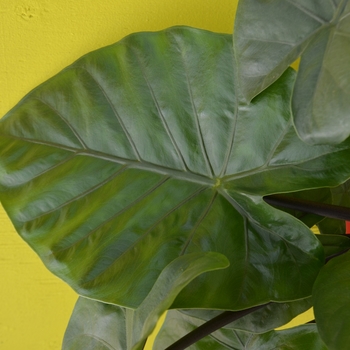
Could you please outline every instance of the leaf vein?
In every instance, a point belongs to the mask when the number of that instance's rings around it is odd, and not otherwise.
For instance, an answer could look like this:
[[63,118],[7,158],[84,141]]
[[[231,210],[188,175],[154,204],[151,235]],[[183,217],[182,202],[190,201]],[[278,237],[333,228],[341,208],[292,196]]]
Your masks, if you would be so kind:
[[276,143],[270,152],[264,164],[264,166],[268,167],[277,149],[283,140],[289,129],[292,125],[292,119],[290,118],[286,125],[286,126],[278,139]]
[[236,338],[239,342],[241,345],[243,349],[245,346],[240,336],[238,335],[236,330],[232,330],[232,331],[236,337]]
[[223,345],[225,348],[233,350],[242,350],[240,349],[239,349],[235,347],[234,347],[220,339],[215,335],[215,332],[209,335],[213,340],[219,344]]
[[[253,38],[245,37],[245,40],[253,41],[264,42],[271,43],[284,44],[290,46],[294,46],[295,44],[290,42],[277,40],[265,39],[260,39],[262,38],[256,39],[258,38]],[[263,75],[265,75],[264,73]]]
[[21,137],[14,135],[10,134],[6,134],[0,133],[0,137],[1,136],[23,141],[30,143],[38,144],[55,148],[68,151],[77,153],[78,152],[82,150],[80,149],[75,148],[67,146],[66,146],[48,141],[44,141]]
[[93,150],[83,150],[54,143],[50,142],[31,139],[16,136],[8,134],[4,134],[0,133],[0,136],[6,137],[23,141],[30,143],[38,144],[51,147],[68,151],[73,152],[77,155],[87,156],[110,161],[121,164],[127,164],[134,168],[135,168],[147,171],[156,172],[165,175],[169,175],[175,178],[186,181],[203,184],[209,186],[213,186],[213,181],[207,177],[190,172],[185,172],[175,169],[167,167],[163,167],[152,163],[149,163],[143,160],[142,161],[138,161],[127,159]]
[[57,207],[43,213],[36,217],[30,219],[29,221],[33,221],[56,211],[84,197],[92,193],[106,184],[118,176],[127,169],[127,166],[123,166],[122,168],[118,169],[118,171],[113,174],[103,181],[80,194],[61,204]]
[[154,186],[137,198],[135,199],[130,203],[122,209],[110,217],[105,220],[96,227],[90,231],[78,240],[67,246],[58,250],[53,251],[53,255],[54,254],[60,253],[70,248],[89,237],[92,234],[101,228],[109,222],[115,219],[136,204],[145,198],[161,186],[167,181],[171,178],[169,177],[165,177]]
[[[226,173],[228,166],[234,143],[235,139],[235,136],[237,128],[239,110],[238,101],[237,95],[235,95],[235,106],[234,115],[235,117],[234,122],[232,126],[231,136],[228,142],[222,169],[220,173],[219,177],[223,177]],[[232,46],[232,57],[235,57],[236,53]],[[232,59],[233,71],[235,71],[234,61]],[[233,81],[233,83],[236,87],[235,81]]]
[[[198,112],[194,102],[194,98],[188,74],[188,70],[186,62],[182,54],[181,53],[180,57],[183,64],[187,87],[190,99],[194,117],[196,127],[200,143],[200,145],[204,160],[206,164],[208,170],[211,177],[214,177],[214,173],[213,168],[210,162],[206,147],[203,136],[202,130],[200,125]],[[182,52],[180,45],[175,35],[174,38],[180,52]]]
[[85,143],[73,126],[69,121],[68,119],[64,117],[61,113],[46,101],[38,97],[34,97],[34,98],[49,108],[66,124],[73,133],[77,139],[84,149],[88,149],[87,145]]
[[103,339],[93,334],[87,333],[85,333],[81,335],[81,337],[85,337],[85,336],[89,338],[92,338],[96,340],[102,344],[106,346],[111,350],[118,350],[115,348],[110,344]]
[[342,36],[348,38],[350,38],[350,33],[343,32],[339,31],[335,31],[334,35],[337,35]]
[[244,286],[246,283],[246,278],[248,275],[247,270],[248,272],[249,258],[249,236],[247,224],[247,217],[243,217],[244,225],[244,236],[245,246],[244,269],[243,278],[242,282],[240,286],[239,292],[237,297],[237,301],[239,301],[239,298],[242,296],[240,295],[244,295],[243,290],[244,290]]
[[60,166],[68,162],[74,158],[75,156],[76,155],[71,155],[58,163],[47,169],[37,174],[24,182],[15,184],[14,186],[19,186],[29,182],[30,181],[34,180],[34,179],[38,178],[46,173],[47,173]]
[[[256,226],[271,234],[271,235],[278,236],[284,243],[285,244],[289,244],[293,246],[299,250],[302,250],[299,246],[294,244],[294,243],[289,241],[284,237],[268,228],[264,226],[254,218],[250,215],[250,213],[243,208],[240,204],[225,191],[223,190],[219,190],[219,192],[239,213],[245,213],[240,215],[244,216]],[[263,203],[261,204],[266,205],[272,208],[274,208],[273,207],[267,204]],[[311,257],[315,260],[317,260],[315,257]]]
[[[83,286],[94,280],[108,271],[109,268],[113,267],[113,265],[117,263],[119,259],[123,256],[147,235],[163,220],[174,212],[180,208],[185,204],[192,199],[197,195],[198,195],[206,189],[205,187],[201,187],[170,210],[164,214],[143,234],[126,250],[119,256],[108,266],[102,271],[91,279],[89,280],[85,280],[82,284],[81,282],[81,286]],[[162,182],[164,182],[168,179],[166,179]]]
[[199,217],[196,223],[192,229],[186,242],[185,243],[183,248],[180,254],[181,256],[184,255],[196,232],[196,231],[204,219],[211,209],[217,196],[217,191],[215,191],[208,205],[204,208],[203,212]]
[[327,22],[327,21],[317,15],[306,8],[300,4],[292,0],[286,0],[287,2],[304,13],[310,17],[314,19],[318,22],[322,24],[328,23]]
[[136,157],[139,161],[142,159],[138,150],[137,149],[136,145],[133,140],[126,127],[120,115],[112,102],[104,88],[102,86],[94,76],[86,67],[80,66],[76,66],[76,68],[79,68],[87,72],[89,75],[93,80],[103,94],[106,100],[113,112],[122,129],[130,144]]
[[167,134],[171,141],[180,161],[182,164],[184,171],[189,171],[188,166],[187,166],[183,156],[177,143],[167,123],[163,113],[160,107],[160,105],[157,99],[151,84],[146,74],[144,65],[142,63],[141,59],[140,59],[138,51],[134,49],[135,54],[139,62],[139,65],[148,88],[152,97],[152,99],[156,107],[158,114],[158,115]]
[[350,16],[350,12],[347,13],[339,19],[339,22],[343,21],[345,19]]

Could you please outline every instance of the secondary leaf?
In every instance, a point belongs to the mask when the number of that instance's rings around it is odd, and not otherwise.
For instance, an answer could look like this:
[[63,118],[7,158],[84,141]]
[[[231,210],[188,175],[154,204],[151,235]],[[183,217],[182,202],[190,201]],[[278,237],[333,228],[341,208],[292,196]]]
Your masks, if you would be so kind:
[[324,235],[344,235],[346,230],[345,221],[343,220],[334,219],[330,218],[325,218],[316,224],[318,228],[320,233]]
[[339,253],[346,250],[350,248],[350,238],[344,235],[330,234],[319,234],[321,235],[316,235],[316,236],[324,247],[325,255],[327,257],[337,253]]
[[301,55],[301,61],[294,90],[292,103],[294,118],[294,122],[299,134],[304,141],[312,143],[340,142],[346,139],[350,133],[350,120],[347,115],[350,108],[350,64],[348,59],[350,52],[350,2],[346,0],[332,1],[302,0],[277,0],[273,1],[253,0],[245,0],[239,2],[236,18],[234,36],[236,59],[238,63],[239,79],[243,95],[250,100],[277,79],[291,63]]
[[237,102],[231,36],[179,27],[155,33],[141,33],[130,36],[116,44],[88,54],[33,91],[2,119],[0,127],[0,199],[19,233],[35,250],[49,269],[66,281],[82,296],[136,309],[146,297],[164,268],[179,256],[211,251],[225,255],[231,263],[227,269],[205,273],[186,286],[173,303],[176,308],[240,309],[272,301],[285,302],[310,296],[313,283],[323,262],[323,248],[306,226],[294,218],[266,204],[261,197],[269,194],[336,185],[346,180],[350,173],[349,142],[334,146],[307,146],[298,139],[291,122],[289,103],[295,75],[291,69],[247,106]]
[[169,308],[179,291],[194,278],[203,272],[227,267],[228,262],[226,258],[217,253],[201,253],[182,256],[176,259],[164,269],[147,297],[136,310],[126,309],[118,306],[105,304],[100,302],[84,298],[79,298],[66,331],[62,350],[93,350],[97,349],[116,350],[133,350],[142,349],[148,337],[155,327],[160,316]]
[[[309,324],[279,331],[272,331],[261,334],[256,334],[228,329],[221,329],[202,339],[193,345],[190,346],[186,349],[193,350],[224,350],[228,349],[241,350],[264,350],[279,349],[298,350],[302,349],[315,350],[327,350],[317,331],[316,325]],[[156,338],[154,345],[154,350],[163,350],[202,324],[202,321],[184,314],[176,310],[172,310],[167,313],[165,322]]]
[[[264,333],[282,326],[290,321],[298,315],[304,312],[312,307],[312,297],[287,303],[269,303],[265,306],[225,326],[224,328],[231,329],[238,331],[245,331],[251,333]],[[187,310],[180,310],[179,312],[183,313],[191,317],[197,318],[204,321],[209,321],[223,312],[224,311],[210,310],[202,310],[191,309]]]
[[346,349],[350,342],[350,336],[349,332],[350,322],[349,316],[350,310],[350,296],[349,292],[350,270],[350,254],[349,252],[331,260],[322,268],[313,288],[313,296],[315,317],[320,335],[330,350]]

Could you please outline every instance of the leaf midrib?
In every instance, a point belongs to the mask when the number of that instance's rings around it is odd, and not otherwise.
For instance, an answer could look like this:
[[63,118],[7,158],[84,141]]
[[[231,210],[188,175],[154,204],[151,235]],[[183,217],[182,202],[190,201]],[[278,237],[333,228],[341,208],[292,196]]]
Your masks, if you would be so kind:
[[174,178],[186,181],[209,186],[214,186],[216,182],[216,178],[211,178],[191,172],[181,171],[177,169],[162,166],[142,160],[143,161],[132,160],[89,149],[80,149],[46,141],[42,141],[0,133],[0,137],[6,137],[23,141],[30,143],[39,144],[50,147],[56,148],[58,149],[75,153],[75,156],[88,156],[120,164],[130,166],[128,167],[158,173],[164,175],[168,175]]
[[[232,181],[274,169],[280,169],[290,167],[299,167],[300,165],[324,156],[330,153],[335,153],[335,152],[327,151],[315,157],[306,159],[304,161],[285,164],[278,164],[271,166],[268,161],[272,159],[270,154],[267,161],[262,165],[255,168],[229,175],[217,178],[211,178],[188,171],[181,171],[177,169],[162,166],[141,160],[143,161],[132,160],[89,149],[79,149],[46,141],[42,141],[0,133],[0,137],[6,137],[21,140],[27,142],[51,147],[75,153],[75,156],[88,156],[128,166],[130,168],[138,169],[169,176],[173,178],[198,184],[205,185],[211,187],[216,187],[217,180],[219,179],[222,185]],[[344,150],[346,147],[337,150],[336,152],[340,152]],[[43,173],[46,173],[52,169],[50,168]],[[277,146],[283,138],[277,143]],[[276,144],[274,148],[276,150]]]

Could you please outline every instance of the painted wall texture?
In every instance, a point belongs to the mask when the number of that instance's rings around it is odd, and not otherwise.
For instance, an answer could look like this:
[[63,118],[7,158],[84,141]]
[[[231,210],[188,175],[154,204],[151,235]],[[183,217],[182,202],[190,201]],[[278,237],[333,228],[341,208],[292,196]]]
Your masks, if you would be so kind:
[[[132,32],[159,30],[170,26],[182,24],[220,32],[231,33],[237,0],[102,0],[98,2],[93,0],[0,0],[0,116],[2,116],[33,88],[61,70],[85,53],[115,42]],[[0,350],[60,350],[63,335],[77,296],[67,285],[47,271],[35,254],[16,234],[4,211],[0,209]]]

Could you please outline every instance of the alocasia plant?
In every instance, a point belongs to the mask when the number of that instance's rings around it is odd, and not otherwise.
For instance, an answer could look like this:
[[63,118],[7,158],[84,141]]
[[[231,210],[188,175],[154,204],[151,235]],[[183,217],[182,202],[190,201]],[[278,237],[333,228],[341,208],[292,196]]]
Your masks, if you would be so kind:
[[[340,185],[350,177],[350,139],[338,144],[308,145],[299,139],[293,125],[290,103],[297,73],[283,66],[275,78],[257,89],[251,102],[247,98],[242,64],[240,44],[233,46],[231,35],[214,33],[186,27],[175,27],[160,32],[134,34],[115,44],[88,54],[31,92],[0,121],[0,200],[18,232],[38,254],[49,269],[68,283],[81,295],[66,333],[62,349],[142,349],[159,316],[168,309],[181,309],[171,311],[154,347],[160,349],[172,339],[192,327],[193,322],[200,324],[220,311],[262,307],[219,332],[210,348],[240,348],[259,349],[274,346],[308,344],[308,349],[325,348],[314,324],[282,332],[272,331],[312,305],[311,296],[315,281],[324,263],[324,244],[338,252],[350,246],[344,236],[332,235],[325,240],[316,238],[306,225],[295,217],[266,203],[264,196]],[[173,321],[182,322],[182,330],[171,333]],[[193,349],[209,346],[199,342]],[[239,11],[238,24],[243,21]]]

